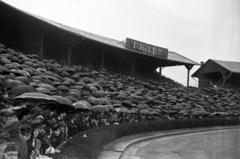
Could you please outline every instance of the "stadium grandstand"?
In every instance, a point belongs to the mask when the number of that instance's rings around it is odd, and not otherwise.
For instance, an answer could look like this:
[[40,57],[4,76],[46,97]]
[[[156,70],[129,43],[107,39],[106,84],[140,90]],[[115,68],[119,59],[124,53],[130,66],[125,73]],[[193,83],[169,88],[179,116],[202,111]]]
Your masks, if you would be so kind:
[[[199,127],[233,124],[239,124],[240,110],[240,95],[230,88],[220,87],[214,88],[208,87],[201,89],[193,87],[185,87],[171,79],[155,72],[156,68],[184,65],[188,71],[188,78],[191,68],[197,63],[179,54],[162,47],[152,45],[128,38],[124,41],[119,41],[90,33],[55,22],[21,10],[0,1],[0,128],[0,158],[11,150],[21,159],[32,158],[50,158],[59,159],[80,158],[87,159],[96,157],[102,149],[103,145],[118,137],[135,134],[142,129],[142,132],[153,131],[160,125],[163,130],[178,128],[193,128],[197,123]],[[210,60],[200,68],[207,70],[204,65],[212,64],[216,69],[212,68],[213,76],[207,73],[206,77],[212,78],[216,81],[233,82],[238,75],[234,65],[224,61]],[[200,69],[192,75],[200,78],[204,71]],[[161,124],[157,122],[164,122],[169,124]],[[93,154],[97,155],[93,157],[88,157]],[[99,134],[104,131],[105,135]],[[227,78],[222,78],[223,74]],[[175,120],[175,124],[170,123]],[[149,125],[153,127],[143,127]],[[218,69],[220,73],[216,73]]]
[[[144,75],[148,77],[155,74],[155,69],[160,68],[160,74],[163,67],[174,66],[185,66],[188,72],[187,77],[187,87],[189,84],[189,73],[193,66],[199,64],[177,53],[161,47],[155,46],[134,40],[134,42],[138,42],[135,46],[148,48],[150,49],[141,49],[130,47],[130,45],[133,40],[128,38],[124,41],[120,41],[94,34],[78,29],[62,24],[16,8],[3,2],[0,2],[1,13],[4,18],[1,19],[0,28],[0,38],[1,42],[8,46],[17,50],[21,50],[26,53],[31,53],[38,54],[40,58],[53,58],[63,64],[70,66],[70,64],[80,64],[84,66],[90,66],[94,68],[105,68],[108,70],[113,70],[128,75]],[[157,51],[161,49],[163,54],[161,54]]]

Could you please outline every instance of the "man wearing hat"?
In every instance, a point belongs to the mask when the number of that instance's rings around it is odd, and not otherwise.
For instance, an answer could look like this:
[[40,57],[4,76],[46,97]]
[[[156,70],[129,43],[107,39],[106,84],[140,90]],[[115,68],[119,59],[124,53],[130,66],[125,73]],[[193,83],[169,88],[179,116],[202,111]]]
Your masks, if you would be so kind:
[[[11,128],[10,131],[8,131],[9,138],[5,140],[8,142],[12,142],[15,143],[17,148],[19,152],[20,159],[27,159],[27,151],[28,153],[26,141],[24,140],[21,134],[20,127],[18,126]],[[11,126],[17,122],[17,117],[13,116],[10,121],[9,119],[3,127],[5,129]]]
[[15,143],[13,142],[9,142],[7,145],[7,146],[4,151],[2,159],[19,159],[19,156],[18,149]]
[[42,143],[41,150],[41,154],[45,155],[48,154],[53,154],[58,153],[61,151],[57,149],[55,149],[52,145],[51,140],[52,130],[49,128],[45,127],[44,130],[41,135],[40,140]]

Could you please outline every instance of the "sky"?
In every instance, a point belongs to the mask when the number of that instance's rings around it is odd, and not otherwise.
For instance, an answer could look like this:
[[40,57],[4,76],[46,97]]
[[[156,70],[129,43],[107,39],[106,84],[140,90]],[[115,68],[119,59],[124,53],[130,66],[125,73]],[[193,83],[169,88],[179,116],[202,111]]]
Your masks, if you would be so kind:
[[[121,41],[124,41],[127,37],[150,44],[166,48],[170,51],[176,52],[198,63],[205,62],[210,59],[240,62],[240,0],[1,0],[11,5],[24,10],[61,23],[89,32]],[[165,67],[162,71],[163,75],[167,76],[180,83],[186,86],[187,82],[187,69],[183,66]],[[193,79],[191,76],[200,66],[194,66],[190,72],[190,85],[198,87],[198,78]]]

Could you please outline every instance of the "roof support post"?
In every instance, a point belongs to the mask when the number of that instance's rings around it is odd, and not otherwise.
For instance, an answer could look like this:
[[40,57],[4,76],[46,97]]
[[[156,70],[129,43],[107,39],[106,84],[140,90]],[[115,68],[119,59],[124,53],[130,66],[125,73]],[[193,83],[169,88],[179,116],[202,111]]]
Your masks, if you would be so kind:
[[102,70],[104,67],[105,54],[105,53],[102,54],[101,65]]
[[193,65],[185,65],[185,67],[186,67],[188,72],[187,73],[187,87],[189,87],[189,75],[191,68],[192,70]]
[[43,52],[44,42],[44,38],[45,34],[43,34],[41,35],[40,46],[40,60],[42,60],[43,56]]
[[41,61],[43,57],[44,40],[45,36],[47,32],[47,27],[46,29],[45,24],[43,24],[39,27],[42,29],[38,32],[40,32],[40,51],[39,55],[41,57],[39,57]]
[[162,71],[163,67],[160,66],[159,69],[159,76],[163,75],[162,74]]
[[84,40],[84,38],[81,40],[76,42],[76,40],[75,39],[69,40],[68,49],[67,61],[67,65],[70,66],[71,61],[72,49],[74,47],[80,43]]
[[230,72],[230,74],[224,79],[223,83],[224,83],[229,79],[232,74],[232,72]]
[[131,76],[135,75],[134,74],[134,69],[136,57],[134,59],[133,57],[131,68]]
[[67,65],[70,66],[71,58],[72,47],[73,41],[70,41],[68,45],[68,49],[67,60]]

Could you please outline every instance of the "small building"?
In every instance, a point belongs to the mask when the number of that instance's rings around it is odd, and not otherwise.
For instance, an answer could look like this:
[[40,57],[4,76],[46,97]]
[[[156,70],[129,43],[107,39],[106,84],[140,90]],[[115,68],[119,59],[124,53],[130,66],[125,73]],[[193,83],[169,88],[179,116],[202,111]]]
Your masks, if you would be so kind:
[[228,87],[230,87],[233,89],[239,90],[240,86],[240,62],[226,61],[217,60],[209,59],[207,62],[203,63],[202,64],[202,65],[197,71],[192,74],[192,77],[195,77],[199,79],[199,88],[210,87],[212,87],[220,85]]

